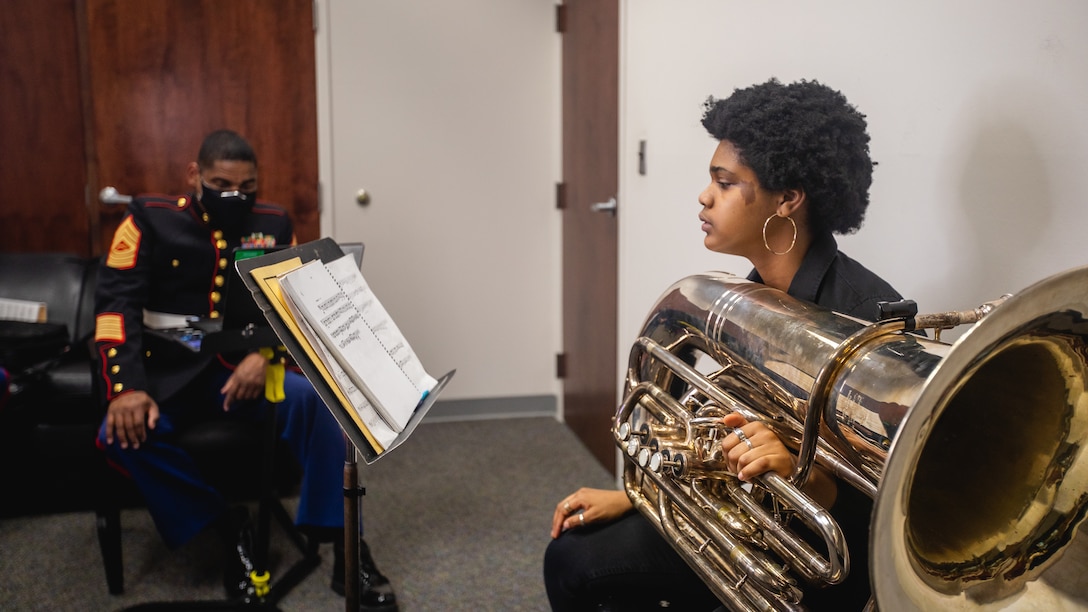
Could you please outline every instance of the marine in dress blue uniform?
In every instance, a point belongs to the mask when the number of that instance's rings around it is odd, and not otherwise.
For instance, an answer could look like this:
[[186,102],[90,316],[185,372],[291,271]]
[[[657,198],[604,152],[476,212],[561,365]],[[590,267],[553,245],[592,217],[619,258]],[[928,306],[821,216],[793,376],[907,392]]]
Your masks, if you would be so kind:
[[[221,318],[226,281],[234,248],[267,248],[295,244],[292,224],[284,208],[256,200],[256,158],[248,143],[236,133],[221,129],[205,138],[198,161],[188,165],[188,181],[195,191],[181,196],[140,196],[131,202],[100,268],[96,305],[95,345],[101,366],[102,398],[110,407],[99,431],[98,443],[114,466],[129,474],[143,493],[153,520],[168,547],[178,547],[211,524],[221,528],[228,507],[221,494],[205,482],[190,456],[170,441],[170,433],[198,420],[230,418],[257,419],[268,412],[262,393],[266,363],[258,353],[224,354],[192,350],[176,340],[155,333],[154,319],[174,315],[212,319]],[[284,375],[283,400],[274,404],[279,433],[288,443],[303,471],[296,522],[321,538],[343,544],[344,509],[343,490],[344,437],[338,424],[305,376],[289,370]],[[365,542],[361,541],[359,604],[361,610],[396,611],[395,595],[387,579],[375,567]],[[343,566],[338,562],[333,569],[333,589],[343,594]]]
[[[293,244],[292,223],[283,208],[256,202],[234,230],[219,228],[192,194],[175,197],[146,196],[134,199],[119,227],[101,269],[96,305],[96,348],[99,354],[105,402],[140,389],[147,392],[160,406],[159,421],[141,445],[106,444],[105,422],[99,432],[99,443],[114,463],[130,475],[144,493],[153,518],[168,547],[179,547],[217,518],[226,507],[221,495],[202,480],[190,458],[163,436],[186,423],[206,418],[252,418],[257,411],[256,402],[239,402],[236,414],[223,415],[221,389],[240,357],[196,352],[144,328],[144,311],[213,318],[221,316],[224,283],[234,247],[266,247]],[[321,527],[343,527],[342,469],[343,447],[342,431],[305,378],[289,370],[285,378],[285,400],[276,407],[282,433],[303,467],[303,480],[297,523]]]

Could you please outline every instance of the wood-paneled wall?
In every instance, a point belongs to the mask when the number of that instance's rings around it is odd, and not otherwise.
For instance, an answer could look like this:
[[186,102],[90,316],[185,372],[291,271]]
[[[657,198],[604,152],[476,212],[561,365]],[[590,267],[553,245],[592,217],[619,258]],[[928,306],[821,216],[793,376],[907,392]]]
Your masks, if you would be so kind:
[[0,153],[0,250],[12,252],[58,250],[85,254],[90,251],[91,221],[84,192],[87,181],[76,23],[72,0],[13,0],[0,11]]
[[195,159],[203,135],[222,126],[239,131],[251,141],[258,155],[260,197],[290,209],[300,242],[318,238],[316,100],[312,4],[309,0],[231,0],[13,0],[0,14],[0,35],[6,49],[0,59],[0,248],[5,251],[63,251],[98,255],[107,247],[124,207],[100,205],[97,194],[105,186],[115,186],[122,194],[183,192],[185,164]]

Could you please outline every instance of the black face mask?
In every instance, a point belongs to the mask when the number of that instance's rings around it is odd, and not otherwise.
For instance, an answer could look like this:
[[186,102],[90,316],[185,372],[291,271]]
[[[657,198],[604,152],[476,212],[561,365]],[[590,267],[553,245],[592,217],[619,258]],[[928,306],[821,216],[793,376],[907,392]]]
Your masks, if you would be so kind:
[[225,191],[217,190],[202,182],[202,194],[200,200],[212,223],[218,227],[233,229],[239,228],[246,217],[251,211],[256,201],[256,191],[245,193],[238,191]]

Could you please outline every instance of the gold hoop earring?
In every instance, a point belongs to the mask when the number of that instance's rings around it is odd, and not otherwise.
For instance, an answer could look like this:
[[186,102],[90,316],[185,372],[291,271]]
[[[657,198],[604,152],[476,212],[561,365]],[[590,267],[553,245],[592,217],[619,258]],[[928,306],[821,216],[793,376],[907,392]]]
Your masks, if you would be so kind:
[[790,216],[783,217],[792,224],[793,234],[789,247],[785,251],[779,252],[773,250],[769,244],[767,237],[767,227],[773,218],[779,217],[777,214],[771,214],[766,220],[763,227],[763,239],[766,249],[773,254],[778,255],[784,255],[789,253],[793,248],[795,244],[797,236],[797,226]]

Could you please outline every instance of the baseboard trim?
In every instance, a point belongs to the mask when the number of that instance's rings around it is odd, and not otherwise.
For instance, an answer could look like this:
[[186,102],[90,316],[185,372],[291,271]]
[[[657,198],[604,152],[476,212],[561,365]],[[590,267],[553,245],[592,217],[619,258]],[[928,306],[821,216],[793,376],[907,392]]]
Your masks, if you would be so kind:
[[543,417],[557,417],[557,400],[555,395],[541,395],[537,396],[527,396],[447,400],[438,400],[425,417],[422,422],[460,421],[509,418]]

